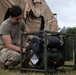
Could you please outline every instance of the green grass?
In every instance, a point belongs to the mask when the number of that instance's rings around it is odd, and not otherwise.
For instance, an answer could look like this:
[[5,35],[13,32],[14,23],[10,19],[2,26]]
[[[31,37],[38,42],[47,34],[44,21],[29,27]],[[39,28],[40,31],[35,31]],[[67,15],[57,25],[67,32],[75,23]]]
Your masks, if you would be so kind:
[[17,70],[18,71],[14,70],[10,71],[11,70],[1,70],[0,68],[0,75],[46,75],[44,73],[38,72],[33,72],[29,71],[31,72],[21,73],[21,72]]
[[[19,69],[15,68],[14,70],[7,70],[9,69],[5,70],[0,69],[0,75],[45,75],[45,73],[39,72],[33,72],[29,71],[28,73],[26,70],[26,73],[21,73]],[[62,67],[62,66],[58,68],[60,70],[52,74],[54,75],[76,75],[76,71],[72,69],[74,68],[72,67]],[[73,65],[73,61],[69,62],[65,62],[66,66],[68,63],[69,65]],[[51,75],[51,74],[47,74],[50,75]]]
[[[44,73],[40,72],[31,72],[31,71],[24,73],[19,72],[21,71],[15,70],[10,70],[12,71],[8,70],[1,70],[0,68],[0,75],[46,75]],[[63,72],[58,71],[58,72],[52,74],[57,75],[76,75],[76,71],[73,70],[73,68],[60,68],[65,70],[63,70]],[[48,75],[50,75],[49,73]]]
[[[20,71],[16,70],[10,70],[12,71],[8,70],[1,70],[0,68],[0,75],[46,75],[44,73],[40,72],[32,72],[30,71],[31,72],[21,73]],[[74,70],[71,68],[64,68],[65,72],[61,72],[59,71],[55,73],[53,73],[53,75],[76,75],[76,71],[72,71]],[[47,74],[50,75],[51,75],[51,74]],[[62,67],[62,69],[63,69],[63,68]]]

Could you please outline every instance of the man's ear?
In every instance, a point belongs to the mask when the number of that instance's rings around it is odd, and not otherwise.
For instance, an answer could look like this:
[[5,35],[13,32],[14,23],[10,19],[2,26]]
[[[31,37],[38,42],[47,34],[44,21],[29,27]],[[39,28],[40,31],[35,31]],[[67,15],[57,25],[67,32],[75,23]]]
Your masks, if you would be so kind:
[[10,18],[13,18],[11,15]]

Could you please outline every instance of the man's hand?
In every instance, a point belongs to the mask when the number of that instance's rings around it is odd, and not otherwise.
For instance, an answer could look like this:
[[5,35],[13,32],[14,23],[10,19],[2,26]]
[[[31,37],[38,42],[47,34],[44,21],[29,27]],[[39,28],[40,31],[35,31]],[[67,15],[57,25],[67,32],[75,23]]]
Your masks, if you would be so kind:
[[27,48],[23,48],[23,53],[25,53],[26,49]]

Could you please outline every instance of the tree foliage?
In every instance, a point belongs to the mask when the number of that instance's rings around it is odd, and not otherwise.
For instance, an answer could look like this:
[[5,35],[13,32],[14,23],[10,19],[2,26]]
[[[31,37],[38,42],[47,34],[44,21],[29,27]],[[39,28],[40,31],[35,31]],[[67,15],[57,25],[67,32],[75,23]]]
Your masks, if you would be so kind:
[[66,33],[75,34],[76,34],[76,27],[72,27],[74,28],[67,28]]
[[75,34],[76,34],[76,27],[70,28],[72,27],[67,27],[69,28],[62,28],[60,32],[64,33]]

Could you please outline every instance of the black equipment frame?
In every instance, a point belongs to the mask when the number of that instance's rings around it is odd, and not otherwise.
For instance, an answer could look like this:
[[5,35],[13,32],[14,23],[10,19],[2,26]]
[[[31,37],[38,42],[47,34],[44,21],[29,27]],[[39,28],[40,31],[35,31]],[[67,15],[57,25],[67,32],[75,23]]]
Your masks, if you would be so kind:
[[[47,64],[48,60],[47,59],[47,34],[53,34],[62,35],[73,36],[74,38],[74,65],[71,65],[67,66],[69,65],[65,65],[63,66],[74,67],[72,68],[76,69],[76,34],[66,34],[57,32],[53,32],[42,30],[43,31],[30,32],[25,33],[27,32],[21,32],[20,39],[20,55],[21,53],[20,62],[20,67],[21,71],[25,71],[23,70],[28,71],[33,71],[44,72],[45,74],[46,75],[49,73],[56,72],[53,70],[48,69]],[[44,69],[40,69],[28,68],[24,68],[22,67],[23,55],[22,49],[23,47],[23,43],[22,39],[24,38],[21,38],[25,35],[40,35],[38,34],[43,34],[44,40]]]

